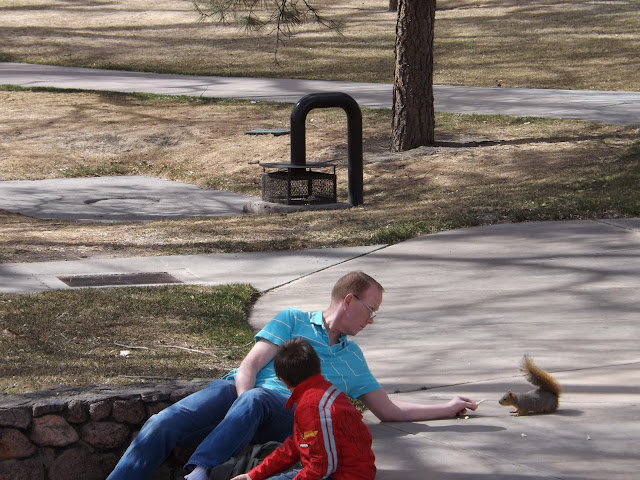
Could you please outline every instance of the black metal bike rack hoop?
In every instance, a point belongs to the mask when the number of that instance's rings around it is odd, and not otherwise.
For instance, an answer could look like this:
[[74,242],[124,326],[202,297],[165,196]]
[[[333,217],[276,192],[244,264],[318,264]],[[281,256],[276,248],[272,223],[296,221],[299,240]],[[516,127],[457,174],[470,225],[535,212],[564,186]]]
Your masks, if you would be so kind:
[[340,92],[311,93],[301,98],[296,104],[291,112],[290,125],[291,164],[298,167],[306,166],[306,118],[308,113],[315,108],[342,108],[347,115],[348,161],[348,200],[351,205],[355,206],[363,204],[363,164],[362,115],[359,105],[350,95]]

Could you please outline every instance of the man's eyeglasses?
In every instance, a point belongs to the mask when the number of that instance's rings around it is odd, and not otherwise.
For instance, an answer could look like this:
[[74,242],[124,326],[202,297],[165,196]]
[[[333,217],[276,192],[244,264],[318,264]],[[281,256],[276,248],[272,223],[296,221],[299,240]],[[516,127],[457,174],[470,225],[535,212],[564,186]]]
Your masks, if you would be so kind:
[[372,309],[361,300],[357,295],[353,294],[353,297],[357,299],[360,303],[368,309],[370,313],[370,318],[373,319],[377,316],[377,312]]

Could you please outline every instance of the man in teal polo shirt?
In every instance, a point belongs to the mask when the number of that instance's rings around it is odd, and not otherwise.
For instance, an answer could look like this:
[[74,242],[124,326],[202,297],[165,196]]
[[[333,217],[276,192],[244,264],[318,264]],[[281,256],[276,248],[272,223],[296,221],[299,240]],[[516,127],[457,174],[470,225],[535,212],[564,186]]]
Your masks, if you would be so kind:
[[141,480],[149,478],[176,445],[199,445],[185,467],[187,480],[207,480],[207,470],[222,463],[251,443],[263,443],[270,440],[283,441],[293,431],[293,411],[285,408],[290,392],[274,373],[273,359],[279,346],[290,338],[301,337],[311,343],[321,359],[323,376],[351,398],[358,398],[380,421],[417,421],[454,417],[478,406],[468,398],[456,397],[444,404],[429,405],[392,401],[371,373],[359,347],[346,337],[355,335],[372,323],[382,302],[383,288],[375,279],[361,272],[351,272],[338,280],[332,291],[330,305],[325,311],[307,312],[297,309],[287,309],[277,314],[256,336],[256,343],[237,369],[201,390],[162,411],[149,419],[107,480]]

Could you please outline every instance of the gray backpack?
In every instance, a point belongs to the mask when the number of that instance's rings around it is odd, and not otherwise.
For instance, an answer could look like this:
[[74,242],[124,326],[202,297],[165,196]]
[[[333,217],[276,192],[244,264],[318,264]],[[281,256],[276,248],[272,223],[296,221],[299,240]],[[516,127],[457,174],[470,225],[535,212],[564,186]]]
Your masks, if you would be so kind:
[[275,441],[271,441],[264,444],[250,445],[239,453],[223,463],[211,469],[208,474],[208,480],[228,480],[236,476],[247,472],[259,464],[273,451],[283,444]]

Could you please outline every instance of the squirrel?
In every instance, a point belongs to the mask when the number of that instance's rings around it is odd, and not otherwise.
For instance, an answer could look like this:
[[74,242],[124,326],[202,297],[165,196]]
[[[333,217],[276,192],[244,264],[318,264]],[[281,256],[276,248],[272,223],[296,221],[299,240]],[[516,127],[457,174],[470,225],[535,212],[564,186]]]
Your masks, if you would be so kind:
[[509,390],[499,401],[500,405],[516,407],[509,413],[514,413],[518,416],[526,415],[530,413],[552,413],[557,410],[559,403],[559,397],[562,391],[561,387],[551,375],[542,369],[534,365],[533,361],[525,354],[522,363],[522,371],[526,373],[528,381],[538,388],[522,394],[514,394]]

